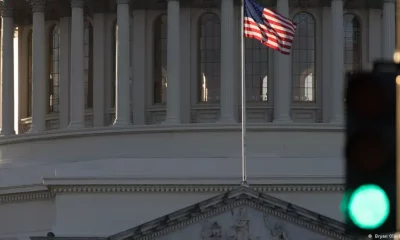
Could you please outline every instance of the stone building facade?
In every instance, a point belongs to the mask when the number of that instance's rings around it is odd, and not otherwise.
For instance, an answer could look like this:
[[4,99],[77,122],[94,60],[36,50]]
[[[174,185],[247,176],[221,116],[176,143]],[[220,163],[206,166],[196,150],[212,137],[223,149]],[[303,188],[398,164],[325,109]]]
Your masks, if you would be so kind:
[[[241,168],[240,157],[240,1],[226,0],[2,0],[1,5],[1,71],[0,214],[8,218],[0,218],[0,238],[27,239],[32,236],[45,236],[47,232],[54,232],[57,237],[93,237],[121,239],[132,236],[121,233],[136,226],[163,228],[159,218],[214,197],[239,188]],[[266,213],[295,225],[286,230],[290,240],[295,234],[323,223],[330,229],[317,228],[317,235],[305,233],[306,239],[346,239],[351,237],[343,235],[339,207],[343,186],[343,91],[345,87],[344,73],[371,68],[374,60],[382,58],[391,59],[395,45],[395,0],[261,0],[263,5],[291,18],[298,25],[291,56],[285,56],[268,49],[254,39],[245,39],[245,63],[248,129],[247,141],[249,190],[240,188],[239,198],[254,198],[255,191],[266,196],[262,203],[243,200],[236,205],[217,205],[227,211],[240,211],[242,204],[249,214],[247,221],[261,221]],[[213,213],[200,219],[217,222],[219,227],[234,226]],[[289,216],[288,204],[295,206],[302,223]],[[287,210],[282,216],[263,207],[275,205]],[[267,228],[261,227],[256,237],[267,238]],[[179,233],[161,239],[183,239]],[[156,224],[140,225],[154,219]],[[281,201],[270,200],[272,195]],[[188,227],[185,234],[192,234]]]

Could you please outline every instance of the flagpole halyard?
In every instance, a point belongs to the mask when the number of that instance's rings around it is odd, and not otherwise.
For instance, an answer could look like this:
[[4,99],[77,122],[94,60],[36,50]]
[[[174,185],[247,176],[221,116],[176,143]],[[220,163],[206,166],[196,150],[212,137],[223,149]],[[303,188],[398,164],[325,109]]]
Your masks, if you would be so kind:
[[241,92],[242,98],[241,96],[242,102],[241,114],[242,122],[241,128],[242,132],[242,137],[241,141],[242,145],[242,180],[241,184],[247,186],[247,170],[246,147],[246,97],[245,74],[245,55],[244,32],[244,1],[246,0],[242,0],[241,3],[241,34],[240,38],[241,52]]

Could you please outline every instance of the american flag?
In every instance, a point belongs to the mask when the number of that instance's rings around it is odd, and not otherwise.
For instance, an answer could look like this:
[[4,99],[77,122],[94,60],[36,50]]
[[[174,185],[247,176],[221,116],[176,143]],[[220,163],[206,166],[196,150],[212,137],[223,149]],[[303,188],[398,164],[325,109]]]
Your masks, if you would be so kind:
[[291,48],[296,29],[296,24],[289,19],[272,10],[265,8],[257,3],[253,0],[244,0],[244,33],[245,37],[249,38],[253,38],[259,40],[266,46],[282,53],[289,56]]

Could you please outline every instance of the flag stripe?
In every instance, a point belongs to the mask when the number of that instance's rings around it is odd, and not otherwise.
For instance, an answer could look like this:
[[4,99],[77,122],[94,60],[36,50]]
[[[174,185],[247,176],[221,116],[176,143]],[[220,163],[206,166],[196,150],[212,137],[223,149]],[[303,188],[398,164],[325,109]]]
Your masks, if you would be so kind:
[[289,19],[276,12],[269,9],[265,8],[251,0],[244,0],[244,17],[243,21],[244,29],[244,33],[245,37],[249,38],[253,38],[263,42],[261,43],[270,48],[278,51],[286,55],[290,54],[292,44],[296,29],[296,24]]
[[253,33],[262,36],[267,40],[275,43],[272,44],[279,46],[280,45],[285,48],[290,49],[293,40],[290,36],[287,38],[281,38],[277,37],[275,33],[264,29],[256,24],[253,20],[249,19],[245,20],[245,27],[244,25],[245,31],[245,35],[253,35]]

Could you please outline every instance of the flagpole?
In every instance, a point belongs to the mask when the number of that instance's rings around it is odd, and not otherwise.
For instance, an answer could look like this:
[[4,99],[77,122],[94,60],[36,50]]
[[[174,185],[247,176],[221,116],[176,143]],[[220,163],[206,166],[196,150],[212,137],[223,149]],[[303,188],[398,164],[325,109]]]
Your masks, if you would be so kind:
[[244,32],[244,1],[246,0],[242,0],[241,7],[241,35],[240,39],[241,51],[241,92],[242,106],[241,111],[242,109],[241,117],[242,115],[242,124],[241,128],[242,132],[241,145],[242,143],[242,183],[240,184],[248,186],[247,185],[247,168],[246,163],[247,165],[246,158],[246,97],[245,74],[245,55]]

